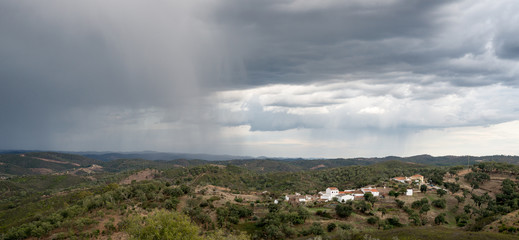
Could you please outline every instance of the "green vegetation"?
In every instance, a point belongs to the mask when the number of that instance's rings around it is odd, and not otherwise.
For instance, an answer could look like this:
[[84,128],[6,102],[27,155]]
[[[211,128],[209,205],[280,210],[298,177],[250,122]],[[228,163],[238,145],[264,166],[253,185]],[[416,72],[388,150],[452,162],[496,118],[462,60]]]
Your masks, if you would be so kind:
[[[261,164],[273,167],[281,164],[273,160],[250,162],[239,160],[209,164],[202,161],[177,160],[178,166],[171,166],[169,161],[118,160],[102,163],[85,158],[53,153],[32,153],[24,155],[1,155],[0,160],[30,158],[25,164],[32,164],[33,158],[42,158],[85,166],[101,164],[104,171],[79,174],[10,175],[0,181],[0,239],[46,238],[51,239],[74,239],[109,238],[115,233],[138,239],[306,239],[320,236],[324,239],[364,239],[369,238],[392,239],[396,236],[400,239],[453,239],[448,234],[455,234],[457,239],[510,239],[519,235],[518,225],[519,216],[512,221],[500,222],[504,215],[514,218],[513,211],[519,210],[519,171],[516,165],[486,162],[475,164],[471,168],[431,166],[390,160],[369,165],[344,166],[333,168],[324,167],[306,171],[321,160],[302,162],[298,160],[283,163],[283,172],[272,170],[258,170]],[[382,187],[384,198],[375,197],[370,193],[364,194],[363,199],[344,203],[315,201],[303,203],[283,200],[285,195],[296,192],[313,195],[331,185],[345,190],[368,185]],[[439,187],[445,187],[448,191],[425,185],[396,183],[388,180],[396,176],[408,176],[419,173]],[[147,175],[137,169],[152,166],[161,171],[149,171]],[[323,160],[322,164],[344,164],[339,160]],[[414,197],[403,194],[408,187],[415,190]],[[44,163],[55,163],[36,159]]]
[[175,212],[169,212],[164,210],[160,210],[147,216],[134,216],[130,219],[126,230],[130,235],[134,239],[152,240],[157,239],[189,239],[191,240],[202,239],[198,234],[200,230],[197,226],[191,223],[188,217]]

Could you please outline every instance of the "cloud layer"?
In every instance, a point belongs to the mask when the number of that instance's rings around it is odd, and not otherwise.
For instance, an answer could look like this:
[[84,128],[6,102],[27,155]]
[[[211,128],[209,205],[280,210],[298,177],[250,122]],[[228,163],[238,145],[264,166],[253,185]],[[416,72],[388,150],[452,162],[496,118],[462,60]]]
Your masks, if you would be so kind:
[[[414,153],[450,154],[449,148],[462,131],[484,132],[501,125],[513,128],[507,138],[512,142],[518,138],[514,122],[519,119],[518,97],[519,69],[519,6],[513,1],[423,1],[399,0],[383,1],[291,0],[157,1],[152,3],[140,1],[79,1],[52,0],[43,2],[9,0],[0,2],[0,148],[32,148],[64,150],[150,150],[263,155],[308,156],[400,155]],[[486,141],[474,140],[474,148],[484,143],[491,153],[518,154],[515,149],[504,149],[493,142],[493,137]],[[443,137],[430,132],[439,131],[452,137]],[[430,149],[428,143],[439,146]],[[444,146],[437,139],[445,139]]]

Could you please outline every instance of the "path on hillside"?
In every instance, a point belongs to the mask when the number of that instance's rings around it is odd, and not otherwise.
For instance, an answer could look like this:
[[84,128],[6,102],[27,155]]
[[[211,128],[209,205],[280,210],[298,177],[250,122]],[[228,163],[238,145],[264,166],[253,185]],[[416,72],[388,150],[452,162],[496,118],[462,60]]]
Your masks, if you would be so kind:
[[[39,160],[49,162],[61,164],[67,164],[80,167],[80,164],[69,162],[56,160],[43,158],[35,157],[30,157],[30,158]],[[20,154],[21,157],[26,157],[25,154]]]

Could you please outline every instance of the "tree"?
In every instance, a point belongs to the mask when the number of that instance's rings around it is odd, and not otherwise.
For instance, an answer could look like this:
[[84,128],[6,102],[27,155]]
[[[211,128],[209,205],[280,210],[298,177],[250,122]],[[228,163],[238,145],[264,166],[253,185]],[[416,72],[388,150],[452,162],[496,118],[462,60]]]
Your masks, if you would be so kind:
[[421,221],[419,215],[415,213],[414,213],[409,216],[409,220],[413,225],[417,226],[421,225]]
[[378,217],[374,216],[373,217],[369,217],[367,220],[367,224],[368,223],[372,225],[374,225],[378,223],[380,219]]
[[448,223],[445,218],[446,214],[444,213],[443,213],[439,214],[439,215],[435,217],[434,222],[435,220],[435,224],[439,225],[441,224]]
[[446,206],[446,200],[444,199],[436,199],[438,200],[433,200],[432,203],[433,206],[439,208],[444,209]]
[[396,191],[392,190],[389,192],[389,196],[392,196],[396,198],[400,195],[400,193]]
[[424,213],[426,214],[429,210],[430,212],[430,206],[427,202],[427,204],[425,204],[421,207],[420,212],[420,213]]
[[420,186],[420,191],[424,193],[428,192],[427,191],[427,187],[425,184]]
[[365,213],[371,210],[371,206],[368,202],[364,201],[357,201],[356,203],[355,201],[356,208],[362,212]]
[[442,197],[448,192],[442,189],[438,189],[437,192],[438,196]]
[[398,207],[401,208],[403,208],[405,203],[405,202],[401,200],[395,199],[395,203],[396,202]]
[[455,197],[458,203],[458,206],[461,202],[462,204],[465,200],[465,197],[461,196],[457,196],[457,194]]
[[353,209],[350,205],[342,204],[337,204],[335,208],[335,210],[338,216],[342,218],[345,218],[350,216],[353,210]]
[[385,208],[379,208],[378,210],[381,212],[382,216],[383,218],[384,216],[387,212],[387,209]]
[[373,195],[371,192],[368,192],[364,194],[364,197],[365,201],[369,202],[373,207],[374,204],[377,200],[378,199],[374,196]]
[[328,232],[332,232],[337,226],[336,224],[332,222],[333,223],[329,223],[327,226],[327,228]]
[[165,210],[160,210],[148,216],[133,216],[130,220],[127,230],[128,234],[134,239],[192,239],[196,240],[201,239],[198,234],[199,232],[199,228],[191,223],[188,217],[176,212],[169,212]]

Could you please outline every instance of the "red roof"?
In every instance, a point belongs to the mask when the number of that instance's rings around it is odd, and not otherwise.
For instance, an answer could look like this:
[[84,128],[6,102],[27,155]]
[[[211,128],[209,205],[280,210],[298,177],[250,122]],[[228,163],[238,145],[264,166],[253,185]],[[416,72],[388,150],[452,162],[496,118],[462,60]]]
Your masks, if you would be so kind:
[[395,177],[392,179],[397,180],[406,180],[406,178],[404,177]]
[[417,174],[410,177],[415,177],[420,178],[424,176]]
[[329,187],[329,189],[334,190],[339,190],[335,187]]

